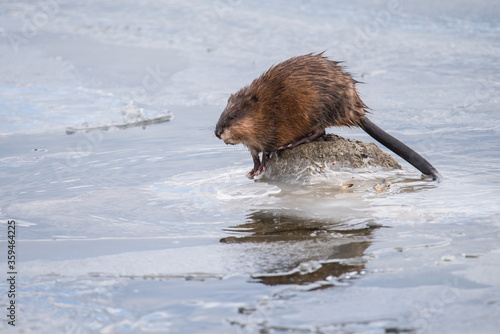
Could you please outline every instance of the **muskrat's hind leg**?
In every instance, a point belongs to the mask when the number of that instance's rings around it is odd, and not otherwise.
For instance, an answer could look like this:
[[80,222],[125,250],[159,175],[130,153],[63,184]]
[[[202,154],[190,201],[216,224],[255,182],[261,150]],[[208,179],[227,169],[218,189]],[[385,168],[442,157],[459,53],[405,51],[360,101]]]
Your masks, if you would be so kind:
[[259,175],[258,171],[260,170],[261,166],[261,164],[259,156],[259,152],[255,150],[250,149],[250,150],[254,164],[254,166],[252,170],[245,175],[249,178],[253,178],[255,175]]
[[288,145],[280,147],[279,149],[291,148],[307,143],[309,143],[315,140],[325,134],[325,130],[323,129],[316,129],[315,131],[303,138],[297,141],[293,142]]

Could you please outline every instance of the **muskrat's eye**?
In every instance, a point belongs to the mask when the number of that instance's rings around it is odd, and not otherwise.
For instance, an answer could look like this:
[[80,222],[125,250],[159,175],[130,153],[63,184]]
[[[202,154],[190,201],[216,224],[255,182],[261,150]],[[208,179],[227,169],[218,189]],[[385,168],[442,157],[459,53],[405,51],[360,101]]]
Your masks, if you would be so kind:
[[229,118],[229,120],[234,120],[235,116],[234,115],[230,115]]

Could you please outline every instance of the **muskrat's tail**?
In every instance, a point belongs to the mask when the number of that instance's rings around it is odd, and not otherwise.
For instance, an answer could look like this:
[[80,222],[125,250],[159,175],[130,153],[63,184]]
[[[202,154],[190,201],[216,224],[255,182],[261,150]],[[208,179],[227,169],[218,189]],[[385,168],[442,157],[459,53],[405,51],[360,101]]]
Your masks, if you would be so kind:
[[387,133],[367,118],[365,117],[361,122],[360,127],[372,137],[405,160],[415,167],[424,174],[430,177],[435,181],[440,182],[442,178],[438,171],[425,159],[412,149],[394,137]]

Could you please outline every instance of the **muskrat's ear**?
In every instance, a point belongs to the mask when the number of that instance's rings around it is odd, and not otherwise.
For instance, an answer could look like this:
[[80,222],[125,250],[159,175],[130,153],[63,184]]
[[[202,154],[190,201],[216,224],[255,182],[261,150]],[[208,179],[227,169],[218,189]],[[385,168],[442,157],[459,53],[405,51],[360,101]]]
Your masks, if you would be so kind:
[[258,99],[256,95],[254,94],[252,94],[250,98],[252,102],[258,102]]

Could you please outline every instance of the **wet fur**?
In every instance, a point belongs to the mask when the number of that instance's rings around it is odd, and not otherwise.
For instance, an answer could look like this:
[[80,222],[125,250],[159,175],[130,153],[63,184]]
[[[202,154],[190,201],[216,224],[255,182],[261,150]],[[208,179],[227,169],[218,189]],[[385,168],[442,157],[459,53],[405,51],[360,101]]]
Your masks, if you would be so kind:
[[[287,147],[291,147],[314,139],[324,133],[326,128],[333,126],[363,127],[368,109],[362,101],[356,89],[356,82],[343,68],[338,62],[329,60],[321,54],[309,54],[289,59],[272,67],[248,86],[243,88],[229,98],[228,103],[216,126],[215,134],[227,144],[236,144],[241,143],[248,147],[254,161],[254,167],[248,176],[259,175],[264,169],[269,153]],[[263,152],[262,163],[259,158],[259,152]]]

